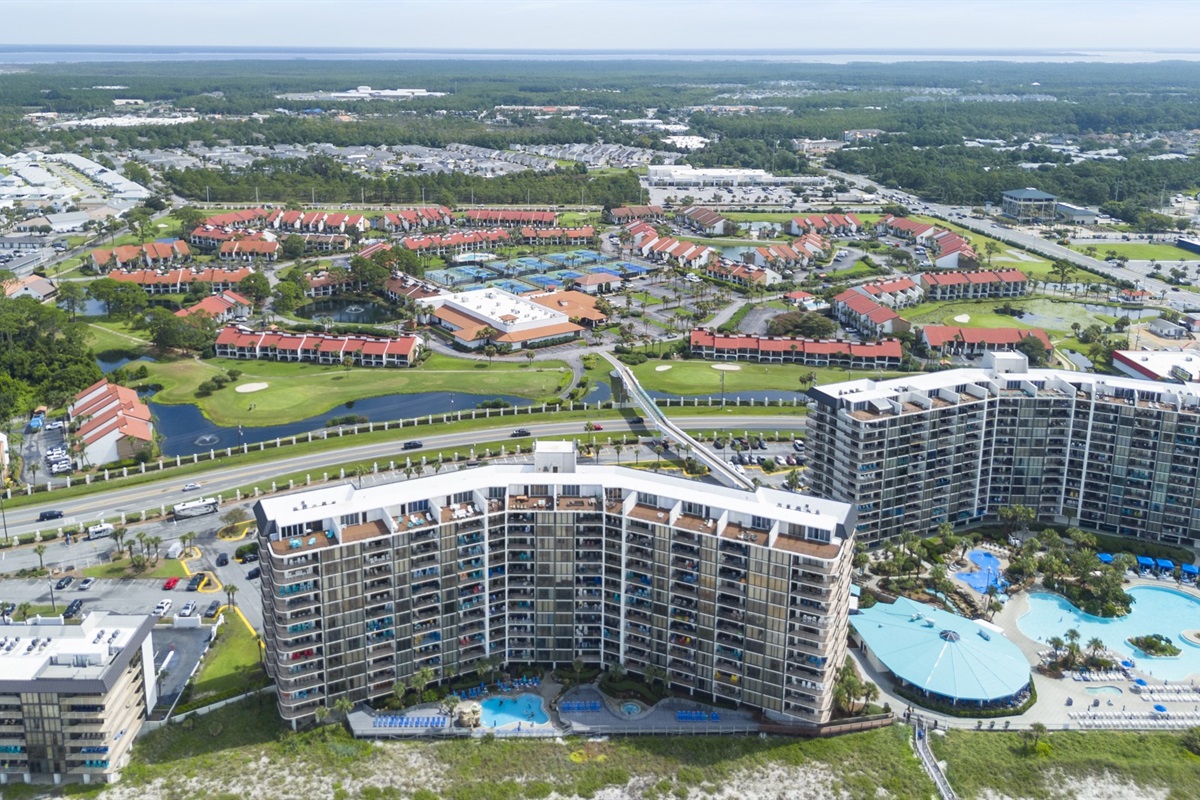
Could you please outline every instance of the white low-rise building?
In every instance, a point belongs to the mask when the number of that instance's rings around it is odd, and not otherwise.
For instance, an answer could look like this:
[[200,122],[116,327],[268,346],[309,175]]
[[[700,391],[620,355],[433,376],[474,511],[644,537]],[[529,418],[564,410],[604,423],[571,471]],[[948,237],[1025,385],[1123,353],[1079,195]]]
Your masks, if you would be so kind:
[[490,288],[442,295],[425,299],[424,303],[434,308],[433,317],[442,328],[451,332],[460,344],[474,349],[490,344],[504,344],[514,348],[519,348],[545,341],[578,336],[583,330],[582,326],[573,322],[567,314],[500,289]]

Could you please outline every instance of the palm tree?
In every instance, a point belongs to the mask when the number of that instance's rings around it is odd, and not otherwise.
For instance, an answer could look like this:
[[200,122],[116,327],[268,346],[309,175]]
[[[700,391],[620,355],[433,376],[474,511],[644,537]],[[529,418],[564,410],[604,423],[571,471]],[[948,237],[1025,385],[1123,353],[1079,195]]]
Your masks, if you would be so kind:
[[38,544],[32,549],[39,558],[39,571],[44,569],[44,555],[47,551],[48,547],[44,544]]
[[230,606],[236,607],[235,597],[239,590],[239,587],[235,584],[231,583],[225,585],[224,590],[227,596],[227,601]]
[[30,613],[33,607],[31,602],[26,601],[19,604],[16,610],[18,614],[20,614],[22,621],[27,621]]
[[1092,637],[1087,643],[1087,649],[1093,657],[1097,657],[1105,648],[1103,641],[1098,637]]
[[1065,643],[1061,637],[1054,636],[1056,637],[1050,637],[1047,642],[1054,650],[1056,654],[1062,650]]
[[338,698],[334,704],[334,711],[336,712],[344,718],[347,718],[349,713],[353,710],[355,703],[348,697],[344,695]]
[[620,465],[621,454],[624,448],[620,442],[617,442],[612,445],[616,455],[617,464]]
[[880,691],[877,685],[869,681],[864,681],[861,685],[859,696],[863,702],[863,706],[861,710],[865,710],[868,705],[878,699],[880,695]]
[[320,705],[315,709],[314,714],[318,724],[323,724],[327,721],[331,714],[331,710],[325,705]]

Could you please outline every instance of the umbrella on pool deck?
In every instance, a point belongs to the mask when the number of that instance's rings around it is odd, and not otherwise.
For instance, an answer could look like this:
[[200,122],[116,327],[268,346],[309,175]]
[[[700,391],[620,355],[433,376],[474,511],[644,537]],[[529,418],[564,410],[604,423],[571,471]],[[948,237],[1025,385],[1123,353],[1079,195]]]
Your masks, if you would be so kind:
[[1155,712],[1162,713],[1166,713],[1167,709],[1164,705],[1156,704],[1153,708]]
[[1139,686],[1143,686],[1143,687],[1148,685],[1146,681],[1145,680],[1141,678],[1137,678],[1134,682],[1135,684]]
[[1135,666],[1133,661],[1126,660],[1120,662],[1122,667],[1129,669],[1133,668]]

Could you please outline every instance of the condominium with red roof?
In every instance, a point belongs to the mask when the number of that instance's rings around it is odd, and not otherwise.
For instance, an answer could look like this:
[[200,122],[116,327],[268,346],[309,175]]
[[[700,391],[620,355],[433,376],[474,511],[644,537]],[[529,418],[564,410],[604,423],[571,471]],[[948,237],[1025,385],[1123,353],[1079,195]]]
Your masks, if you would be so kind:
[[1001,270],[953,271],[921,274],[918,279],[929,300],[983,299],[1005,297],[1018,297],[1026,295],[1030,288],[1030,282],[1026,275],[1017,269]]
[[416,364],[425,342],[420,336],[411,335],[389,338],[356,335],[346,336],[274,331],[253,331],[247,328],[231,325],[221,330],[215,342],[216,356],[237,359],[255,359],[291,362],[311,362],[330,365],[342,364],[347,357],[356,365],[372,367],[409,367]]
[[966,238],[952,231],[912,219],[887,215],[879,220],[875,227],[878,232],[890,235],[930,249],[930,260],[936,267],[952,269],[962,266],[973,266],[979,260],[971,244]]
[[605,215],[608,221],[615,224],[625,224],[635,220],[644,220],[662,223],[665,219],[665,212],[661,206],[653,205],[645,206],[625,206],[609,209]]
[[595,240],[595,227],[589,226],[570,228],[557,227],[551,228],[537,228],[529,226],[525,226],[520,229],[521,240],[524,244],[541,245],[565,245],[580,246],[590,244]]
[[816,256],[829,250],[829,244],[819,235],[812,233],[806,233],[790,244],[777,244],[757,247],[746,255],[756,266],[780,269],[790,269],[808,266]]
[[69,423],[81,443],[81,449],[77,454],[77,459],[86,465],[97,466],[135,458],[139,453],[151,450],[154,444],[153,424],[150,410],[133,389],[100,380],[79,393],[68,408]]
[[711,278],[732,283],[745,288],[753,286],[768,286],[781,282],[783,277],[777,272],[771,269],[721,259],[708,262],[705,266],[705,274]]
[[896,279],[879,281],[854,286],[849,289],[863,295],[880,304],[893,309],[904,308],[916,305],[923,301],[925,293],[919,285],[906,277]]
[[943,355],[959,355],[976,354],[988,351],[1012,351],[1017,349],[1017,345],[1029,336],[1039,340],[1048,351],[1053,348],[1050,339],[1042,329],[1002,328],[983,329],[936,325],[925,325],[920,332],[921,340],[930,351]]
[[862,343],[839,340],[818,340],[790,337],[758,336],[716,333],[705,329],[696,329],[691,332],[690,339],[691,351],[694,356],[714,360],[741,360],[765,363],[782,363],[867,369],[898,369],[903,356],[900,342],[892,339],[869,343]]
[[398,245],[418,254],[435,255],[451,255],[482,250],[489,251],[510,244],[509,232],[501,229],[482,231],[455,231],[444,234],[415,235],[402,238],[398,241]]
[[737,228],[736,224],[727,219],[717,212],[707,208],[696,206],[692,206],[677,211],[675,215],[675,222],[709,236],[721,236],[733,233]]
[[865,336],[876,337],[908,331],[912,327],[893,310],[881,304],[866,294],[851,289],[847,289],[835,297],[832,304],[835,317],[841,324],[854,328]]
[[90,255],[93,266],[100,273],[113,269],[161,268],[189,260],[192,254],[185,240],[175,240],[171,242],[153,242],[141,245],[128,245],[111,248],[99,248],[92,251]]
[[221,228],[259,228],[265,225],[272,212],[264,208],[253,208],[228,212],[208,217],[203,224],[210,227]]
[[550,211],[531,211],[515,209],[476,209],[465,212],[463,217],[467,224],[474,227],[522,227],[526,226],[537,227],[551,227],[555,225],[557,218],[557,213]]
[[811,214],[806,216],[793,218],[788,224],[787,229],[790,234],[799,236],[809,232],[824,235],[843,235],[856,233],[864,228],[863,224],[853,213],[843,214],[834,214]]
[[450,226],[454,220],[451,212],[446,206],[426,206],[385,212],[374,220],[374,227],[391,233],[425,229],[431,227]]
[[133,283],[139,285],[150,295],[186,293],[193,283],[202,282],[211,284],[213,291],[219,292],[234,288],[243,280],[254,272],[252,267],[228,268],[181,268],[166,270],[126,270],[110,272],[109,277],[116,281]]

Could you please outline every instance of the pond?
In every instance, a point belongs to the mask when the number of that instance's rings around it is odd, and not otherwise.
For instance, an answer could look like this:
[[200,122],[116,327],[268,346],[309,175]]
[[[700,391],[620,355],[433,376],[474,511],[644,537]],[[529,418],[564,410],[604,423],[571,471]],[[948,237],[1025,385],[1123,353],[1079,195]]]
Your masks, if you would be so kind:
[[352,324],[379,324],[393,322],[398,318],[396,312],[386,304],[363,300],[352,300],[333,299],[318,301],[298,308],[295,313],[299,317],[314,320],[320,317],[331,317],[335,323]]
[[426,392],[428,393],[396,394],[364,399],[341,405],[322,414],[288,424],[247,427],[218,425],[207,419],[195,404],[161,404],[150,401],[148,405],[155,417],[156,430],[162,438],[162,452],[166,457],[184,456],[280,438],[326,429],[326,420],[354,414],[376,422],[389,421],[475,408],[479,403],[499,397],[515,405],[523,406],[531,404],[530,399],[504,395],[480,395],[452,392]]

